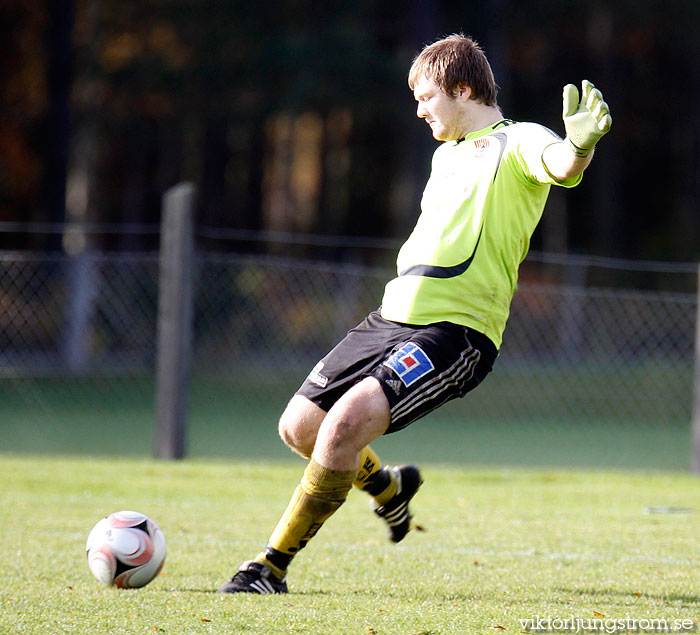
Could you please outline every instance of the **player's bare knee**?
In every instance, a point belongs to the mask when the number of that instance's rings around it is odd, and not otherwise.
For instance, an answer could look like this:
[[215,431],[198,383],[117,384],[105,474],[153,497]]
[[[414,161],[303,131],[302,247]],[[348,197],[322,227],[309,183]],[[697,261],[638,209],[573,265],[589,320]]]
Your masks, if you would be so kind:
[[328,449],[358,451],[384,433],[389,425],[390,417],[388,403],[378,383],[371,377],[371,381],[364,380],[343,396],[330,411],[323,424],[320,434],[323,438],[323,442]]
[[349,413],[343,413],[339,416],[334,418],[328,426],[327,438],[335,445],[342,445],[350,443],[356,435],[357,423]]
[[390,411],[388,401],[378,380],[373,377],[366,377],[344,395],[338,403],[336,413],[342,413],[342,418],[347,419],[354,431],[368,427],[377,427],[388,426],[390,418]]
[[319,427],[325,413],[312,403],[302,397],[294,396],[278,421],[278,433],[283,442],[294,451],[303,456],[308,457],[312,453]]
[[302,455],[308,455],[313,448],[313,442],[310,448],[306,447],[308,444],[302,431],[298,419],[288,414],[283,414],[278,423],[278,433],[283,442],[292,450]]
[[303,455],[304,453],[303,449],[299,440],[292,432],[290,429],[282,425],[282,418],[278,427],[278,433],[282,441],[293,451]]

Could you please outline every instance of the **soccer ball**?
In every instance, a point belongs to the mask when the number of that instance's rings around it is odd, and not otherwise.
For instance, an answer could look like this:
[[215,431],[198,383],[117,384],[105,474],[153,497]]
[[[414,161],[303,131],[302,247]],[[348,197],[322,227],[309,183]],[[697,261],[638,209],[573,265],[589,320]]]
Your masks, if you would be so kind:
[[162,569],[166,554],[166,543],[163,533],[156,523],[143,514],[132,511],[120,511],[111,514],[97,523],[88,535],[86,546],[89,569],[96,579],[107,586],[115,586],[121,588],[137,588],[142,587],[154,579]]

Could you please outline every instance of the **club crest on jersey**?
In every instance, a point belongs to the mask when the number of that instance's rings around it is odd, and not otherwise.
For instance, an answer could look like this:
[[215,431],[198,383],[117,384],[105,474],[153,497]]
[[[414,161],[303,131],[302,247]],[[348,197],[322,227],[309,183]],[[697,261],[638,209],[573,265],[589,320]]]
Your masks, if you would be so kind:
[[427,355],[417,344],[409,342],[405,344],[384,361],[383,365],[393,370],[407,388],[408,387],[434,369],[433,364]]
[[490,144],[489,138],[478,138],[473,141],[475,149],[475,156],[480,157],[484,155]]

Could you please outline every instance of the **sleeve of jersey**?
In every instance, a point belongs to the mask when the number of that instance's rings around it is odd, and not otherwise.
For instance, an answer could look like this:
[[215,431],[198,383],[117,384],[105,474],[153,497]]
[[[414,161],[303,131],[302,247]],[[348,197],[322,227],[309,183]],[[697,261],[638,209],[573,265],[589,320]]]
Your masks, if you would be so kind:
[[528,180],[537,184],[547,184],[568,187],[573,187],[579,184],[582,178],[582,174],[564,181],[558,181],[547,171],[542,158],[544,149],[553,143],[561,141],[561,137],[546,127],[538,124],[524,124],[515,141],[513,150],[515,157]]

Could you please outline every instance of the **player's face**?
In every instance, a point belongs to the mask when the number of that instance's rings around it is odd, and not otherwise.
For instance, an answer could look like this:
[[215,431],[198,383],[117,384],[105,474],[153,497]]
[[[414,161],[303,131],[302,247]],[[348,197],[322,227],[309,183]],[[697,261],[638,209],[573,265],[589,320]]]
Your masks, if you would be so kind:
[[443,92],[437,84],[431,79],[423,77],[414,86],[414,97],[418,103],[417,110],[417,116],[425,120],[430,127],[434,138],[440,141],[454,140],[463,138],[465,128],[464,117],[463,100],[457,97],[452,97]]

